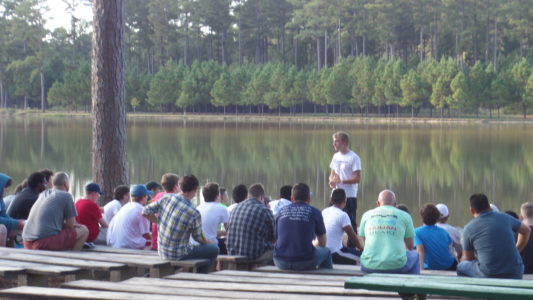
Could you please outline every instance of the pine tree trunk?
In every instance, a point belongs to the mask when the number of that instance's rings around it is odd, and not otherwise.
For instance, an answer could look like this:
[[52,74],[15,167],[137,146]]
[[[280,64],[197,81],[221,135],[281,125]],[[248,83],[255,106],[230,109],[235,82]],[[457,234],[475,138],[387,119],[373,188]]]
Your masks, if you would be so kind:
[[0,108],[6,108],[5,104],[4,89],[2,77],[1,72],[0,73]]
[[40,84],[41,92],[40,90],[41,96],[41,112],[45,112],[46,107],[46,103],[45,98],[46,100],[45,93],[45,80],[44,73],[41,68],[40,73]]
[[317,62],[317,70],[319,71],[321,70],[321,66],[320,45],[320,39],[318,36],[316,39],[316,46]]
[[123,0],[93,0],[93,7],[92,78],[92,107],[93,129],[93,157],[92,164],[93,180],[102,186],[105,194],[100,201],[102,205],[111,200],[114,188],[119,185],[129,184],[129,175],[127,153],[127,139],[123,53],[124,49],[124,37]]
[[327,29],[324,33],[324,68],[327,68],[328,65],[327,60],[327,54],[328,52],[327,47],[328,49],[327,44],[328,46],[327,37],[328,37],[327,34]]

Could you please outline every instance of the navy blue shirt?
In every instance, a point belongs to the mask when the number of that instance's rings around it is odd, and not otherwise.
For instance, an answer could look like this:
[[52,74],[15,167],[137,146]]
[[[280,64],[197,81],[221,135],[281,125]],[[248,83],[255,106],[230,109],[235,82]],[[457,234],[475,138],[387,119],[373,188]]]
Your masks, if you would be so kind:
[[324,235],[326,231],[321,211],[314,207],[306,203],[300,202],[296,202],[282,208],[276,218],[276,229],[278,238],[276,242],[274,254],[275,258],[284,261],[292,262],[297,261],[304,261],[313,259],[315,249],[312,243],[316,236]]
[[504,278],[511,277],[521,271],[523,263],[517,248],[514,233],[518,231],[521,225],[520,221],[506,214],[489,211],[481,214],[472,220],[465,226],[463,234],[463,250],[474,251],[479,264],[480,270],[488,277],[495,277]]

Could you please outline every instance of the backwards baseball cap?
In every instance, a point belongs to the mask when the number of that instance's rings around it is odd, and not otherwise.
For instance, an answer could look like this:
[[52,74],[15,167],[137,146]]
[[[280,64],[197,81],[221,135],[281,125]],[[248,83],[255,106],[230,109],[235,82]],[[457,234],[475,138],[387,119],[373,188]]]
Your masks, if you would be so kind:
[[104,193],[101,189],[99,185],[93,182],[88,184],[87,184],[85,188],[85,191],[88,193],[92,192],[96,192],[100,194],[100,195],[104,195]]
[[147,189],[150,190],[152,190],[156,188],[163,189],[163,187],[158,183],[154,181],[150,181],[145,184]]
[[449,211],[447,205],[443,204],[444,203],[440,203],[436,205],[436,206],[440,213],[440,218],[444,218],[449,216]]
[[148,196],[154,194],[149,190],[148,190],[144,184],[137,184],[132,187],[130,191],[130,195],[136,197],[141,197]]

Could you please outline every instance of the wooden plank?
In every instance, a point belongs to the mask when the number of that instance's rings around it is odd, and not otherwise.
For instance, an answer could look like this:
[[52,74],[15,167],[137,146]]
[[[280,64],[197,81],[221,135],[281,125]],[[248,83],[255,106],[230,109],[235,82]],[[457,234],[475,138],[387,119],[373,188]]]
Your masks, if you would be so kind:
[[[165,286],[156,284],[152,281],[143,284],[137,283],[133,284],[126,282],[116,283],[100,281],[82,280],[65,283],[63,286],[69,288],[90,289],[113,291],[119,292],[128,291],[138,293],[175,295],[186,296],[211,297],[216,296],[216,297],[233,299],[238,298],[263,299],[277,299],[298,300],[302,299],[302,295],[283,293],[269,293],[253,291],[234,291],[216,290],[200,288],[191,288],[174,286],[171,280],[167,280],[170,284]],[[313,295],[306,295],[305,300],[338,300],[347,299],[343,296]],[[398,295],[394,294],[379,293],[382,295]],[[209,285],[206,281],[205,285]],[[375,291],[375,295],[379,295]]]
[[362,276],[367,274],[359,270],[351,269],[321,269],[305,271],[282,270],[275,266],[265,266],[256,268],[252,271],[260,272],[277,273],[287,273],[306,274],[329,275],[335,275],[356,276]]
[[75,274],[79,272],[81,268],[66,266],[49,264],[29,262],[27,261],[19,261],[0,259],[0,265],[7,267],[16,267],[21,268],[32,274],[37,274],[49,276],[60,276],[64,275]]
[[179,273],[165,277],[165,278],[170,279],[175,279],[199,281],[227,282],[230,283],[243,283],[266,284],[274,284],[295,285],[301,285],[308,286],[306,285],[321,286],[330,286],[343,287],[344,281],[326,281],[318,279],[314,280],[306,279],[307,280],[297,279],[291,279],[269,278],[238,276],[222,275],[200,274]]
[[[126,268],[125,264],[112,262],[91,260],[87,259],[90,257],[63,257],[60,251],[56,252],[51,251],[33,250],[20,250],[18,249],[13,251],[5,250],[6,248],[0,248],[0,257],[7,259],[21,261],[33,262],[68,266],[82,268],[86,269],[107,271],[124,269]],[[49,252],[55,253],[55,255],[50,255]],[[54,256],[54,259],[51,259],[50,256]]]
[[466,284],[456,284],[436,282],[427,278],[420,280],[399,278],[397,279],[388,277],[383,280],[379,280],[375,277],[367,276],[362,277],[353,277],[345,282],[345,288],[350,289],[361,289],[385,291],[393,291],[401,293],[430,294],[452,296],[480,298],[521,300],[522,299],[533,299],[533,290],[531,289],[483,286],[470,285]]
[[18,274],[22,274],[26,272],[25,269],[17,266],[8,266],[4,264],[0,263],[0,276],[3,277],[8,277],[17,276]]
[[447,276],[417,275],[395,274],[381,274],[375,273],[364,276],[366,277],[379,279],[380,278],[386,278],[387,280],[390,278],[394,279],[413,280],[428,280],[441,283],[463,284],[472,285],[492,286],[501,287],[507,287],[520,288],[533,289],[533,282],[528,280],[505,279],[487,278],[456,277]]
[[[349,290],[341,287],[313,286],[309,285],[305,286],[294,285],[272,284],[237,283],[205,281],[175,280],[152,278],[143,278],[135,277],[122,282],[123,283],[138,285],[157,285],[186,288],[216,290],[257,292],[276,293],[302,294],[309,295],[328,295],[335,296],[372,295],[372,292]],[[379,293],[379,295],[391,295],[389,294],[385,294]]]
[[273,273],[263,272],[245,271],[225,270],[215,272],[209,274],[218,275],[230,275],[239,276],[258,277],[267,278],[290,279],[301,279],[329,281],[339,281],[343,282],[350,278],[350,276],[344,276],[330,275],[326,276],[319,274],[312,274],[290,273]]
[[82,252],[90,252],[105,253],[126,254],[138,255],[149,256],[154,256],[159,257],[158,252],[153,250],[130,249],[120,248],[114,248],[109,246],[97,245],[94,248],[90,249],[83,249]]
[[[0,290],[0,296],[4,297],[15,298],[46,299],[94,299],[121,300],[125,299],[140,300],[168,300],[170,296],[161,294],[130,293],[124,292],[115,292],[91,290],[68,289],[62,288],[49,288],[24,286],[25,287],[19,287],[8,289]],[[205,300],[210,298],[189,296],[174,296],[173,299],[184,299]],[[212,299],[221,299],[217,297],[212,297]]]

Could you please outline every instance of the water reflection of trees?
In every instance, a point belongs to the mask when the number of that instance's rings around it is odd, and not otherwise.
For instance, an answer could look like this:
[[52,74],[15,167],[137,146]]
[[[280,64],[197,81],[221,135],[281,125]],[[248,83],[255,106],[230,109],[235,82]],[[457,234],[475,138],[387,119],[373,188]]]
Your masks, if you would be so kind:
[[[532,191],[528,184],[533,174],[533,142],[526,138],[533,131],[530,126],[504,125],[431,125],[419,126],[397,125],[370,125],[338,126],[323,124],[311,125],[295,124],[291,125],[256,123],[210,123],[151,120],[136,120],[129,123],[129,154],[132,182],[145,182],[151,179],[157,180],[164,172],[195,173],[203,182],[215,180],[229,187],[239,183],[264,182],[269,194],[276,199],[279,186],[302,181],[310,184],[315,195],[315,205],[324,207],[329,193],[325,180],[329,172],[328,165],[333,151],[330,136],[333,131],[343,129],[350,133],[353,147],[361,157],[363,164],[363,180],[359,195],[361,212],[374,206],[377,193],[385,187],[394,188],[400,201],[408,205],[418,221],[418,205],[427,202],[447,202],[460,224],[469,219],[467,210],[468,196],[474,192],[483,191],[502,208],[518,210],[520,203],[532,199]],[[90,123],[87,119],[68,119],[19,120],[5,119],[0,122],[0,172],[8,173],[17,182],[36,169],[45,167],[70,172],[75,179],[73,186],[75,195],[90,178]]]

